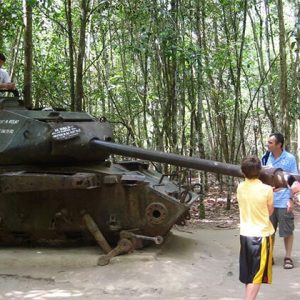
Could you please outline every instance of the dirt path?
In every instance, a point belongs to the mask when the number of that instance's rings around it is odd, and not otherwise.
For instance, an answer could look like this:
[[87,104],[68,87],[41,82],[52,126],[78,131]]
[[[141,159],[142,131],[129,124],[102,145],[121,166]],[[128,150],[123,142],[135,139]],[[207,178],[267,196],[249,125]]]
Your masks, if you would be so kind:
[[[127,255],[114,258],[108,266],[102,267],[95,266],[100,253],[97,248],[66,249],[62,250],[44,249],[0,249],[0,299],[138,299],[202,299],[235,300],[243,298],[243,286],[238,280],[238,268],[239,234],[238,229],[220,229],[203,228],[189,228],[182,231],[175,228],[166,241],[161,247],[152,247]],[[275,256],[276,264],[273,270],[273,285],[262,285],[258,299],[265,299],[288,300],[300,299],[300,216],[297,212],[297,228],[295,232],[294,259],[296,266],[293,270],[286,270],[282,269],[283,254],[283,241],[278,238],[275,247]]]

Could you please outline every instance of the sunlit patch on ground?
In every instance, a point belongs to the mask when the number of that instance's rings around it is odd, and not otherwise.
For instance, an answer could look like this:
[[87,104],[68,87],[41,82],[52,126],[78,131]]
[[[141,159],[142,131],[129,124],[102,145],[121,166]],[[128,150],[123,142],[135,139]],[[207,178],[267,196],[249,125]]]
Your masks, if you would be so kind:
[[12,291],[5,294],[6,299],[33,299],[37,300],[41,299],[53,299],[57,298],[59,299],[64,298],[79,297],[83,296],[82,292],[74,290],[73,290],[51,289],[53,290],[33,290],[25,292],[17,291]]

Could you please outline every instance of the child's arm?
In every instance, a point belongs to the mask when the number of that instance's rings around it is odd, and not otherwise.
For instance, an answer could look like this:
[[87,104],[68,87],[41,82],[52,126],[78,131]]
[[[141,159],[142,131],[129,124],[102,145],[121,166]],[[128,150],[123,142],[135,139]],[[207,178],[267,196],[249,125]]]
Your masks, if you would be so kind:
[[274,195],[273,197],[273,192],[271,189],[268,197],[268,201],[267,204],[269,215],[270,216],[272,215],[274,210],[273,199]]
[[268,203],[268,209],[269,215],[270,217],[273,213],[274,209],[273,203],[271,204]]

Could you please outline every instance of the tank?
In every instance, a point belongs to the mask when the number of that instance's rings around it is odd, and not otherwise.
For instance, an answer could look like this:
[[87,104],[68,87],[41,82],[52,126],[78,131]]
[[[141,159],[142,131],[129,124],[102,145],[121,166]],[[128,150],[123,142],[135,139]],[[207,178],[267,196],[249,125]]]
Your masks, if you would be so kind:
[[[150,161],[172,164],[178,166],[239,177],[243,177],[239,166],[230,164],[150,150],[114,143],[112,129],[108,121],[104,118],[97,119],[84,112],[70,112],[54,110],[27,110],[16,92],[12,97],[0,97],[0,245],[45,245],[50,246],[98,244],[107,255],[98,262],[102,265],[108,263],[111,257],[123,253],[127,253],[151,243],[160,244],[174,224],[184,224],[189,217],[189,208],[199,196],[190,186],[185,188],[170,180],[170,176],[160,173],[149,168]],[[277,187],[286,185],[286,174],[279,170],[265,168],[262,173],[262,181]],[[135,159],[112,163],[109,159],[112,153]]]

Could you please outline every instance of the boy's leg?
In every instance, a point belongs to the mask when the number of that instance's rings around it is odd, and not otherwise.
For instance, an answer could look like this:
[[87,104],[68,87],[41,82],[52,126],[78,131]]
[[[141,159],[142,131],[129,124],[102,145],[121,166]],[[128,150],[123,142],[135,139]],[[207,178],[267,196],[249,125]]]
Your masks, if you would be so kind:
[[249,283],[251,284],[246,284],[245,287],[245,300],[255,300],[260,288],[261,284]]
[[273,213],[270,217],[270,220],[275,230],[274,234],[273,235],[273,246],[274,248],[275,240],[275,236],[277,229],[279,220],[278,213],[278,209],[276,208],[274,208],[274,212]]

